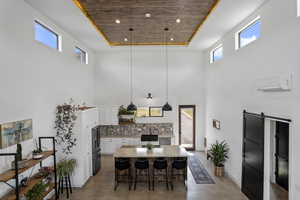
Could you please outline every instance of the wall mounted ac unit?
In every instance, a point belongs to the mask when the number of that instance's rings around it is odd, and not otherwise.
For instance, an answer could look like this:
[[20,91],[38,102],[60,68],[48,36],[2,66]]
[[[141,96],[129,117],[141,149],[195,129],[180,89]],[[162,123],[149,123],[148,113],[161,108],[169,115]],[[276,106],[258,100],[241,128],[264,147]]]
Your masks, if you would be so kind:
[[292,75],[280,75],[282,76],[277,76],[265,78],[261,80],[260,81],[258,89],[259,91],[268,92],[277,92],[290,91],[292,88]]

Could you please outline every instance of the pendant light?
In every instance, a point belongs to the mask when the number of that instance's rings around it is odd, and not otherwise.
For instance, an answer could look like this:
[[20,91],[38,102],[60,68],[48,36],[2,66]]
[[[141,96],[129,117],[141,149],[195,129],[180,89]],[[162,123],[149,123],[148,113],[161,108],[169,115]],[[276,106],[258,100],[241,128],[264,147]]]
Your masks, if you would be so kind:
[[127,108],[128,111],[136,111],[137,109],[136,105],[134,105],[132,100],[133,98],[133,57],[132,53],[133,54],[132,50],[133,40],[132,34],[133,32],[133,28],[131,28],[129,29],[130,33],[130,103]]
[[168,88],[169,90],[168,85],[168,83],[169,79],[168,81],[169,76],[168,78],[169,69],[167,68],[169,68],[168,64],[169,66],[168,59],[168,53],[167,38],[167,31],[170,29],[166,28],[164,29],[165,33],[165,51],[166,61],[165,59],[166,63],[166,103],[162,108],[163,111],[172,111],[172,107],[168,102],[168,91],[169,93]]

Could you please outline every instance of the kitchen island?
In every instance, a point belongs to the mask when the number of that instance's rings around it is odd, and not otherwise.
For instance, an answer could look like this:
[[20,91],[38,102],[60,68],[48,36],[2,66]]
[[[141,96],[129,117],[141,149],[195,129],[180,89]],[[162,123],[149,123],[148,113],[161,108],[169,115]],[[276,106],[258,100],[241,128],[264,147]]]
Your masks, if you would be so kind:
[[[134,177],[136,181],[137,172],[136,167],[136,162],[140,160],[148,160],[149,165],[148,172],[148,182],[151,178],[152,185],[154,189],[154,163],[158,160],[165,160],[166,164],[166,175],[167,189],[170,182],[172,190],[173,188],[173,178],[183,177],[184,184],[187,189],[187,164],[188,154],[185,148],[175,145],[163,145],[156,147],[152,148],[151,150],[141,146],[131,146],[123,146],[116,151],[113,155],[116,164],[120,160],[130,160],[128,165],[129,167],[128,171],[129,175],[129,179],[133,171],[135,171]],[[174,169],[179,169],[173,165],[177,162],[180,162],[181,168],[180,167],[181,174],[176,173],[176,174],[173,173]],[[118,176],[119,170],[115,169],[115,189],[117,188],[119,178],[116,178]],[[150,171],[152,171],[152,175],[150,179]],[[184,162],[185,167],[182,166],[182,162]],[[130,186],[132,181],[128,180]]]

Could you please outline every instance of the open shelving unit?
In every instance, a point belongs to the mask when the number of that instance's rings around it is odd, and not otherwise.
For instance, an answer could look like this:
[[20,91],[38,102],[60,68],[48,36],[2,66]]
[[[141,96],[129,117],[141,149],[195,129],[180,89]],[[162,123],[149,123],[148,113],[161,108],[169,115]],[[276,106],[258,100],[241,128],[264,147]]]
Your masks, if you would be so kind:
[[[9,193],[2,198],[0,199],[7,200],[19,200],[21,195],[24,195],[43,179],[44,178],[40,178],[34,177],[30,178],[26,187],[20,187],[19,182],[19,174],[20,174],[37,165],[39,163],[41,168],[42,166],[42,162],[46,159],[52,156],[53,157],[53,161],[54,183],[50,183],[47,192],[46,190],[43,196],[47,196],[54,188],[55,194],[55,199],[57,200],[58,198],[57,185],[57,178],[56,161],[56,157],[55,138],[53,137],[39,137],[39,149],[42,149],[41,146],[43,140],[52,140],[52,151],[45,151],[41,154],[44,154],[42,158],[38,160],[30,159],[25,162],[25,167],[21,169],[19,169],[19,168],[17,160],[17,154],[15,153],[6,153],[0,154],[0,156],[14,156],[15,161],[15,165],[14,169],[12,169],[0,174],[0,182],[4,183],[14,189],[13,190],[13,191]],[[13,179],[15,179],[15,186],[11,185],[7,182]]]

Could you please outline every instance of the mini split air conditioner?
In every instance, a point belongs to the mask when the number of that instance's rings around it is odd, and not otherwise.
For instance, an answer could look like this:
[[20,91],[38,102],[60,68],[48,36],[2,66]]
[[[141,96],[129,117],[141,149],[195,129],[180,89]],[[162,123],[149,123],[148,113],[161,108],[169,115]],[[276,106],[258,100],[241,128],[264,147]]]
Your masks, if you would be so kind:
[[290,91],[292,88],[292,75],[280,75],[282,76],[277,76],[265,78],[259,81],[260,82],[259,85],[258,89],[259,91],[268,92],[277,92]]

